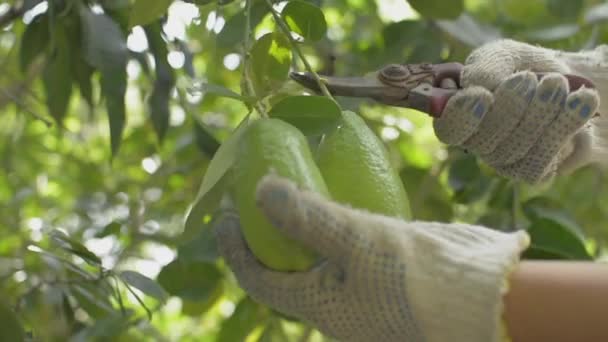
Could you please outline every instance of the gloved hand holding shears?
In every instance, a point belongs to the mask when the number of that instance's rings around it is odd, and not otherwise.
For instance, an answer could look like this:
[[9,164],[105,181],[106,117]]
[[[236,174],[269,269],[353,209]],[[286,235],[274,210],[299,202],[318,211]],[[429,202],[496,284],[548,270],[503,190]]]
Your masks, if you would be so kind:
[[[324,333],[344,341],[446,341],[493,342],[509,336],[515,341],[593,341],[608,340],[603,318],[608,314],[608,297],[602,291],[608,287],[608,273],[605,267],[589,264],[519,262],[519,254],[529,245],[526,232],[503,233],[479,226],[456,223],[407,222],[346,207],[296,187],[293,183],[268,175],[258,186],[258,203],[271,222],[287,236],[316,251],[325,260],[308,272],[273,272],[256,260],[243,239],[238,216],[226,215],[221,218],[216,231],[221,253],[242,287],[256,300],[287,314],[313,324]],[[600,94],[607,94],[608,50],[604,48],[578,53],[564,53],[507,40],[487,44],[472,53],[465,64],[390,66],[364,78],[324,77],[327,87],[336,95],[368,97],[389,105],[415,108],[433,115],[436,134],[442,141],[469,149],[506,176],[533,182],[549,178],[557,172],[571,169],[606,157],[608,146],[608,120],[599,105]],[[293,74],[293,78],[309,88],[316,88],[311,75]]]
[[[599,97],[596,87],[601,91],[607,82],[594,66],[598,63],[604,63],[603,49],[582,53],[564,53],[503,39],[486,45],[471,53],[464,66],[458,63],[389,65],[365,77],[322,77],[329,90],[336,95],[372,98],[384,104],[417,109],[435,117],[434,126],[437,137],[447,144],[460,146],[475,154],[503,175],[531,183],[549,179],[559,171],[568,171],[601,158],[603,154],[601,147],[605,143],[608,132],[598,133],[608,120],[605,116],[593,119],[598,113]],[[293,73],[291,78],[310,88],[319,89],[312,75],[305,73]]]

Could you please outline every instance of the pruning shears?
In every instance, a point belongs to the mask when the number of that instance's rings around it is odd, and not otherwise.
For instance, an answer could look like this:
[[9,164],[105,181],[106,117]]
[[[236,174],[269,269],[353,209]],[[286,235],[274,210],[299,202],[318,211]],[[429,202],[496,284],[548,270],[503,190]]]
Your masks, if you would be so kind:
[[[460,77],[463,66],[461,63],[452,62],[436,64],[425,63],[417,64],[389,64],[378,70],[362,77],[349,77],[319,76],[331,94],[339,96],[356,97],[366,97],[387,105],[415,109],[429,114],[434,117],[440,117],[449,98],[461,88]],[[319,86],[313,74],[308,72],[291,72],[290,78],[309,89],[319,91]],[[571,90],[575,90],[581,87],[594,88],[594,84],[588,79],[577,75],[566,74]],[[539,79],[547,73],[536,73]]]

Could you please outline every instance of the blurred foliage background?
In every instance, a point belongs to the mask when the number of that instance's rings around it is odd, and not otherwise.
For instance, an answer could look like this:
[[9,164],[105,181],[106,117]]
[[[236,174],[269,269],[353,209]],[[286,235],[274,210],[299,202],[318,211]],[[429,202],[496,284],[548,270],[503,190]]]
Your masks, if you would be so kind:
[[[310,1],[230,0],[11,0],[0,2],[0,260],[0,340],[71,341],[111,340],[198,341],[320,341],[326,339],[312,328],[279,315],[251,300],[239,288],[218,256],[208,223],[183,235],[184,218],[195,199],[211,158],[240,121],[254,108],[263,112],[287,96],[303,94],[305,90],[288,80],[287,71],[306,69],[301,56],[320,74],[361,75],[387,63],[463,61],[470,51],[485,42],[506,37],[566,50],[589,49],[608,40],[608,3],[592,0],[314,0]],[[608,237],[608,183],[600,169],[591,166],[542,187],[530,187],[503,179],[463,150],[445,148],[433,135],[430,118],[416,111],[378,105],[368,100],[339,98],[340,107],[359,112],[386,143],[410,196],[414,217],[423,220],[471,222],[502,230],[529,229],[534,244],[525,257],[600,260]],[[205,223],[213,222],[214,209],[203,208]]]

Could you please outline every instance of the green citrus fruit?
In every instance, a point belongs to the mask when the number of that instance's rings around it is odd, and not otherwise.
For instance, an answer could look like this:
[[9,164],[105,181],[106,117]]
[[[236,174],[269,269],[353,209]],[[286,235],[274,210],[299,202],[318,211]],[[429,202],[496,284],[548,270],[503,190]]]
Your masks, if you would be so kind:
[[328,191],[320,172],[314,161],[306,139],[302,133],[295,127],[279,119],[261,119],[251,124],[240,139],[234,167],[235,186],[234,193],[234,199],[241,221],[244,237],[253,253],[261,262],[270,268],[281,271],[299,271],[309,269],[317,259],[314,253],[281,234],[267,219],[262,212],[256,205],[255,196],[256,188],[259,181],[264,175],[273,172],[280,176],[290,179],[302,187],[328,196]]
[[408,196],[398,174],[391,165],[384,145],[359,116],[352,112],[344,111],[337,128],[322,140],[317,151],[317,162],[333,200],[375,213],[406,219],[411,218]]

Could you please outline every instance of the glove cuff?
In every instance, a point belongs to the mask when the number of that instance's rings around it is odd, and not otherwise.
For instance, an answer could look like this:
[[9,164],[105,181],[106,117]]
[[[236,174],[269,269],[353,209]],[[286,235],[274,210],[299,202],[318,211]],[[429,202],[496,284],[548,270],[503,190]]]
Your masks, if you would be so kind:
[[502,337],[501,324],[503,309],[503,295],[508,291],[508,277],[517,265],[521,253],[529,244],[529,238],[526,232],[504,233],[481,227],[461,224],[427,224],[421,223],[420,239],[416,241],[416,255],[410,256],[417,261],[411,265],[419,269],[409,272],[408,290],[411,294],[416,318],[426,336],[427,341],[461,341],[478,342],[499,341]]

